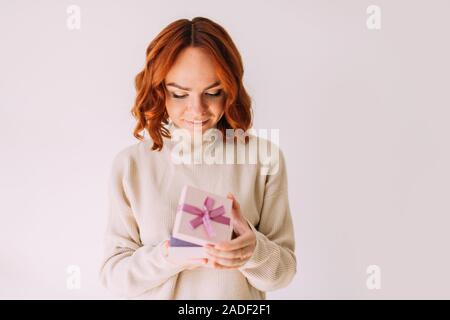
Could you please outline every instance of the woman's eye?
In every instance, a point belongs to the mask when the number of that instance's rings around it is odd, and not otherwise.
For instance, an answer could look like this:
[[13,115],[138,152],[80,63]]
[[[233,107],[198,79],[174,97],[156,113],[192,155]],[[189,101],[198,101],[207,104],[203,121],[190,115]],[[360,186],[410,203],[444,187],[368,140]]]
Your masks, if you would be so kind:
[[[213,93],[205,93],[207,96],[212,97],[217,97],[221,95],[222,91],[223,90],[219,90]],[[174,93],[171,93],[172,97],[176,99],[182,99],[188,96],[187,94],[182,95]]]
[[223,90],[218,90],[217,92],[213,93],[206,93],[206,95],[214,97],[220,96],[222,91]]
[[172,93],[172,97],[177,99],[181,99],[186,97],[188,95],[178,95],[174,93]]

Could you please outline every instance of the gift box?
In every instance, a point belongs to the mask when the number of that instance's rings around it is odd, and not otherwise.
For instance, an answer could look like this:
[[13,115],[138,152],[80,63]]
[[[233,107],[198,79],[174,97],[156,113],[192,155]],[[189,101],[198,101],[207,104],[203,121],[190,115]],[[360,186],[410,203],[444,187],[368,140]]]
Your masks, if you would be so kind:
[[172,236],[178,239],[202,246],[209,243],[214,244],[231,240],[233,228],[231,222],[231,216],[232,200],[188,185],[186,185],[182,190],[178,206]]
[[185,261],[186,259],[199,258],[208,258],[208,256],[204,250],[202,246],[176,238],[171,235],[170,240],[169,255],[172,260],[179,261]]

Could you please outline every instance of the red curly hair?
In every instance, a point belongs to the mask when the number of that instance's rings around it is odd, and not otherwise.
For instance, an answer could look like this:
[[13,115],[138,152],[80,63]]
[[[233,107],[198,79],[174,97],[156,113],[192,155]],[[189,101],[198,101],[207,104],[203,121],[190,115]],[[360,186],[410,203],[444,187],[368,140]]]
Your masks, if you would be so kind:
[[136,98],[131,112],[137,122],[133,134],[138,140],[145,140],[140,133],[146,128],[153,142],[152,150],[162,151],[163,143],[163,137],[171,138],[169,130],[163,126],[168,124],[168,116],[165,103],[166,97],[164,79],[181,51],[188,47],[204,48],[211,55],[215,63],[216,74],[223,87],[226,98],[224,109],[224,114],[217,124],[217,128],[221,131],[225,140],[226,135],[226,129],[242,129],[245,133],[252,125],[252,117],[251,100],[244,87],[242,81],[244,70],[241,57],[234,43],[224,28],[209,19],[202,17],[196,17],[192,20],[184,19],[176,20],[163,29],[149,45],[146,50],[146,64],[142,71],[135,76]]

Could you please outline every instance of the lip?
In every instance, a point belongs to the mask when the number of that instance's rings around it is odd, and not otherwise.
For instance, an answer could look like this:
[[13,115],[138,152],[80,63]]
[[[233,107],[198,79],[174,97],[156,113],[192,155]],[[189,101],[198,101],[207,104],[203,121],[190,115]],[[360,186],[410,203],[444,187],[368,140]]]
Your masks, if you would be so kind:
[[191,121],[185,119],[184,122],[189,126],[203,126],[210,120],[208,119],[207,119],[201,122],[197,122]]

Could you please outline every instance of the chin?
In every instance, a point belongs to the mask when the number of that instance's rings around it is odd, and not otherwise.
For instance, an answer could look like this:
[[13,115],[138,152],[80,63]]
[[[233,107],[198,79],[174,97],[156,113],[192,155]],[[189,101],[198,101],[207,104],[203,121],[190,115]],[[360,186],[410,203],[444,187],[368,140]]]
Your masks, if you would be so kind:
[[203,122],[199,123],[194,123],[189,121],[183,120],[182,121],[182,127],[190,131],[201,131],[202,133],[209,129],[213,127],[212,125],[213,121],[212,119],[207,119]]

